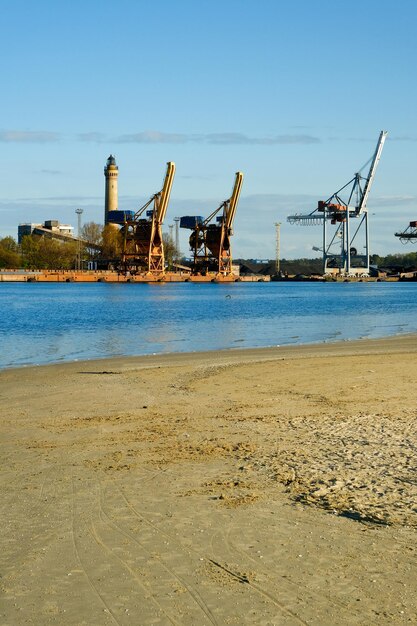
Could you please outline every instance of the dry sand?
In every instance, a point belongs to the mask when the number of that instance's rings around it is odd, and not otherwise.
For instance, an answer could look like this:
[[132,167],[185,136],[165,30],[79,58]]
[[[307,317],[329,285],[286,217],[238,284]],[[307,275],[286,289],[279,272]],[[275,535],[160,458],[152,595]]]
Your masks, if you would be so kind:
[[416,408],[417,336],[295,348],[118,359],[2,371],[0,375],[2,463],[1,625],[82,624],[275,625],[417,624],[417,509]]

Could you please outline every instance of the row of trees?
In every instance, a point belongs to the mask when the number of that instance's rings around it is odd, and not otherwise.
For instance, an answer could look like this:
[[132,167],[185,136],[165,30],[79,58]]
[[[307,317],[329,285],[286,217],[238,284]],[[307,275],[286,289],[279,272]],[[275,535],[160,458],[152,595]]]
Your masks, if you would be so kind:
[[84,224],[81,234],[82,244],[75,240],[63,241],[49,237],[34,235],[24,236],[20,245],[10,236],[0,239],[0,268],[6,268],[15,269],[19,268],[38,269],[72,269],[77,267],[79,256],[84,261],[117,259],[121,255],[123,240],[119,230],[111,226],[102,226],[93,222]]
[[[380,268],[391,270],[393,272],[404,272],[417,270],[417,252],[410,252],[403,254],[398,253],[384,256],[376,255],[371,255],[370,260],[370,264]],[[310,259],[301,258],[292,260],[281,259],[280,266],[282,272],[296,275],[300,274],[309,275],[322,273],[322,258]]]
[[[24,236],[20,247],[12,237],[6,237],[0,240],[0,268],[47,269],[72,269],[78,267],[79,259],[83,268],[88,261],[96,261],[102,266],[115,261],[120,258],[123,246],[123,238],[119,229],[111,225],[103,226],[94,222],[84,223],[80,234],[81,244],[76,240],[63,241],[49,237],[36,235]],[[169,269],[172,269],[177,256],[175,246],[170,235],[164,233],[164,240],[165,258]]]
[[12,237],[6,237],[0,240],[0,268],[18,269],[18,268],[41,269],[69,269],[73,267],[76,261],[78,248],[76,242],[61,243],[61,242],[53,239],[36,236],[24,236],[20,247]]
[[386,256],[372,255],[370,259],[371,264],[375,265],[380,268],[386,268],[399,271],[412,271],[417,269],[417,252],[410,252],[403,254],[391,254]]

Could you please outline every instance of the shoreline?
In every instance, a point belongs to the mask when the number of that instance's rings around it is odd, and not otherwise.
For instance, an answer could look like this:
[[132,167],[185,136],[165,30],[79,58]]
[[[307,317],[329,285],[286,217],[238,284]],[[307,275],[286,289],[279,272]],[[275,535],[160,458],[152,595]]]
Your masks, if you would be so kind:
[[417,333],[380,339],[286,347],[115,358],[1,370],[0,436],[2,441],[2,549],[0,557],[2,594],[1,621],[5,626],[29,624],[183,624],[304,624],[397,625],[414,621],[417,610],[417,486],[415,482]]
[[390,352],[417,352],[417,333],[407,333],[376,338],[363,338],[348,340],[328,341],[300,344],[247,348],[227,348],[220,350],[214,350],[190,352],[176,352],[135,355],[126,355],[75,360],[68,360],[49,363],[8,366],[0,368],[0,376],[6,372],[22,370],[29,371],[44,368],[67,368],[93,364],[123,367],[129,365],[161,365],[168,366],[172,364],[176,365],[182,362],[191,361],[197,362],[212,359],[223,361],[231,360],[236,361],[257,359],[258,360],[272,360],[282,358],[296,358],[320,356],[345,356],[357,354],[372,354]]

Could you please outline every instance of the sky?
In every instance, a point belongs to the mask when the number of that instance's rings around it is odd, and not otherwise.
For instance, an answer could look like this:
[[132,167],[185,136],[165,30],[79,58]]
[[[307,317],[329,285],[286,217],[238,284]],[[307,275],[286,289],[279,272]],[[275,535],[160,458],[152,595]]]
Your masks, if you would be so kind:
[[[245,174],[234,226],[233,257],[275,258],[277,221],[280,226],[280,254],[282,258],[316,257],[322,234],[320,226],[297,226],[287,223],[287,215],[309,212],[347,182],[372,157],[381,129],[389,132],[369,199],[371,254],[416,251],[416,245],[403,246],[394,235],[417,218],[417,82],[415,77],[417,64],[417,3],[413,0],[290,0],[117,0],[74,0],[70,3],[53,0],[0,0],[1,115],[0,120],[0,237],[17,235],[17,224],[55,219],[77,226],[75,209],[83,208],[83,222],[104,220],[104,166],[108,155],[115,154],[119,170],[119,209],[137,210],[162,187],[167,161],[174,161],[177,167],[164,229],[180,215],[208,215],[230,196],[236,170]],[[181,249],[186,254],[189,231],[181,231]]]

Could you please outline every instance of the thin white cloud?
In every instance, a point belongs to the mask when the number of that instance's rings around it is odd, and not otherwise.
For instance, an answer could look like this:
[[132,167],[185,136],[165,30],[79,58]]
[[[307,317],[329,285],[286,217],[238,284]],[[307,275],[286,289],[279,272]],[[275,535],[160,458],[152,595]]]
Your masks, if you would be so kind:
[[217,145],[255,145],[316,144],[321,142],[320,138],[305,134],[279,135],[264,137],[251,137],[241,133],[221,133],[199,134],[169,133],[149,130],[144,132],[125,134],[113,139],[117,143],[178,144],[195,143]]
[[390,141],[401,142],[416,142],[417,140],[417,136],[413,135],[402,135],[404,136],[399,136],[387,137]]
[[97,132],[87,132],[89,133],[84,133],[78,134],[78,139],[83,142],[102,143],[106,141],[107,141],[106,137],[103,133]]
[[411,195],[384,196],[375,196],[375,194],[370,202],[371,206],[382,207],[388,207],[411,206],[415,206],[417,211],[417,196]]
[[118,143],[139,143],[152,144],[167,143],[182,144],[190,140],[188,135],[177,133],[168,133],[156,131],[143,131],[145,132],[134,133],[122,135],[113,140]]
[[238,133],[218,133],[216,134],[210,134],[205,136],[205,140],[207,143],[221,145],[229,144],[254,145],[273,145],[296,144],[312,144],[321,143],[319,138],[304,134],[296,135],[278,135],[270,137],[251,137]]
[[[93,131],[76,135],[78,141],[89,143],[104,143],[108,142],[117,143],[150,144],[185,144],[190,143],[212,145],[262,145],[266,146],[279,145],[305,145],[321,143],[320,138],[307,134],[292,134],[274,135],[262,137],[253,137],[242,133],[232,132],[201,134],[173,133],[151,130],[125,134],[111,138],[104,133]],[[0,142],[7,143],[48,143],[60,141],[62,137],[59,133],[50,131],[2,130],[0,134]]]
[[8,130],[0,131],[0,142],[7,143],[45,143],[56,142],[60,140],[60,136],[57,132],[43,131],[30,131]]
[[[397,136],[391,136],[388,130],[388,134],[386,140],[390,142],[417,142],[417,135],[406,135],[408,134]],[[350,137],[346,140],[354,142],[365,142],[367,143],[371,141],[371,137]],[[335,140],[340,141],[340,137],[332,137],[328,139],[332,141]],[[376,132],[374,139],[378,138]]]

